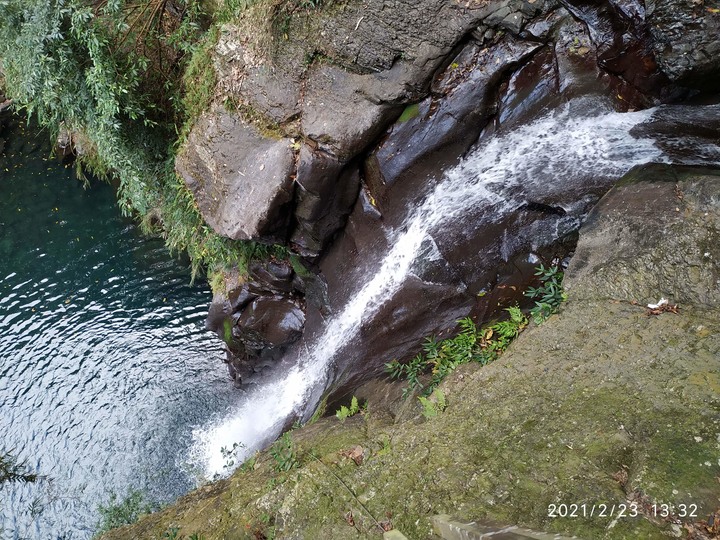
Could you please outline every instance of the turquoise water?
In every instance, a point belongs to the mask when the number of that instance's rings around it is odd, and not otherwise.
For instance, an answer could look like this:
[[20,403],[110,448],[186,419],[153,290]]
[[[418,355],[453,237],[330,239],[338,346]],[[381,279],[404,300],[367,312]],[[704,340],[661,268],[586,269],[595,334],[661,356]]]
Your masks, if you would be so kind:
[[119,214],[111,186],[97,182],[85,190],[71,172],[49,156],[48,134],[27,132],[20,123],[13,128],[0,161],[0,449],[11,451],[46,479],[32,486],[7,486],[0,491],[0,538],[90,538],[97,522],[97,507],[113,491],[123,496],[129,488],[144,490],[154,501],[169,501],[193,487],[193,475],[186,464],[193,429],[232,406],[236,397],[222,364],[221,343],[204,329],[204,320],[211,295],[206,283],[191,286],[187,262],[170,256],[160,240],[143,238],[132,223]]

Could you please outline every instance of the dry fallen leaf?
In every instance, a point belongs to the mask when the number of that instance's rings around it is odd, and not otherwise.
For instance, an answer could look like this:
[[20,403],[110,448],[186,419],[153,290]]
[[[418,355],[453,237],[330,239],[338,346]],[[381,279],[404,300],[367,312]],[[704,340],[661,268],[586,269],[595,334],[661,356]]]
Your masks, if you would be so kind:
[[359,445],[355,445],[349,449],[341,451],[340,456],[345,457],[354,461],[356,465],[362,465],[364,458],[364,448]]

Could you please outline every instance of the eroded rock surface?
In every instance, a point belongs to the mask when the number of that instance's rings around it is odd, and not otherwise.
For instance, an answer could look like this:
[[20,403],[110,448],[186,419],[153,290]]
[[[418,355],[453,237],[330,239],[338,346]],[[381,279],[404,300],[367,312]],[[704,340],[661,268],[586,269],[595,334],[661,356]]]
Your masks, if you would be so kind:
[[[717,194],[720,190],[720,171],[696,181],[691,170],[654,165],[632,172],[593,209],[583,229],[583,235],[569,270],[573,278],[568,287],[578,300],[603,297],[646,304],[655,303],[663,296],[673,304],[700,306],[720,306],[720,217]],[[642,181],[650,178],[653,182]]]

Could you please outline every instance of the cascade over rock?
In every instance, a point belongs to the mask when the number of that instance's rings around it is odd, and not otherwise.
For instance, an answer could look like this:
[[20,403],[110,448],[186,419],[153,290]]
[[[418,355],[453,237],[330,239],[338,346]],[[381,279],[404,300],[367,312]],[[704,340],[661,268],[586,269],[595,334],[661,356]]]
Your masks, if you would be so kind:
[[[708,538],[705,519],[717,520],[718,484],[717,452],[720,339],[720,241],[720,169],[647,166],[634,169],[600,201],[581,230],[576,254],[567,270],[565,281],[569,296],[558,315],[523,332],[499,360],[483,368],[474,362],[460,367],[442,383],[448,407],[434,418],[424,418],[416,399],[401,399],[402,383],[376,380],[352,391],[362,404],[366,400],[369,414],[358,414],[341,423],[332,415],[289,433],[301,464],[289,478],[276,473],[274,458],[267,451],[226,480],[203,487],[132,526],[108,533],[103,540],[155,539],[171,526],[217,538],[244,538],[249,523],[282,538],[380,538],[377,521],[385,518],[408,538],[432,538],[432,515],[450,513],[461,521],[486,521],[521,526],[577,538]],[[636,506],[636,518],[555,519],[548,509],[571,504]],[[659,519],[650,510],[653,504],[693,505],[693,511],[672,519]],[[657,301],[660,294],[679,304],[678,313],[649,314],[644,304]],[[256,519],[264,511],[271,517],[266,527]],[[348,456],[354,449],[362,455],[360,464]]]
[[[718,79],[716,11],[679,2],[657,3],[570,0],[462,2],[431,0],[416,2],[370,0],[345,2],[341,7],[287,13],[262,1],[222,28],[212,58],[217,75],[216,102],[224,101],[228,111],[217,105],[195,124],[176,166],[194,194],[209,226],[231,238],[286,243],[311,269],[306,276],[293,276],[293,290],[266,289],[272,299],[254,299],[228,310],[227,295],[219,295],[210,326],[223,336],[228,323],[232,327],[229,359],[232,373],[251,372],[271,361],[304,331],[316,335],[328,316],[345,304],[371,264],[393,246],[392,228],[402,224],[410,209],[424,199],[443,175],[477,145],[574,97],[592,95],[619,111],[631,111],[690,96]],[[573,234],[586,213],[611,184],[588,175],[586,190],[549,195],[536,191],[528,201],[497,222],[462,234],[464,240],[423,246],[433,257],[415,269],[407,290],[400,290],[362,330],[368,348],[361,356],[412,354],[407,348],[425,335],[444,330],[468,310],[487,319],[527,281],[538,258],[564,257],[572,250]],[[256,310],[262,308],[263,320],[293,321],[279,339],[258,338]],[[416,304],[419,298],[437,310],[426,313]]]

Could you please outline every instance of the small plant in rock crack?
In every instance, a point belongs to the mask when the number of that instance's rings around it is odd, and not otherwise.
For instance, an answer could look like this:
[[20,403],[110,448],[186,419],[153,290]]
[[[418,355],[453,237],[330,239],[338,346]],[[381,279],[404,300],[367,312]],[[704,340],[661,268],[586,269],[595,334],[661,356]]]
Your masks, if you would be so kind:
[[427,420],[435,417],[440,413],[444,411],[447,405],[444,392],[439,389],[435,389],[429,397],[419,396],[418,399],[423,408],[422,413]]
[[[354,395],[351,400],[350,407],[343,405],[336,412],[336,417],[343,423],[348,417],[353,416],[361,411],[358,400]],[[367,404],[363,408],[364,411]]]
[[274,461],[274,467],[277,472],[284,472],[300,466],[293,445],[289,432],[287,432],[273,444],[270,450],[270,454]]
[[561,303],[567,298],[563,288],[563,281],[564,275],[558,266],[552,266],[546,267],[541,264],[536,269],[535,275],[539,277],[541,284],[539,287],[530,287],[524,294],[530,298],[535,300],[535,306],[530,310],[530,314],[534,322],[539,325],[543,323],[547,318],[558,310]]

